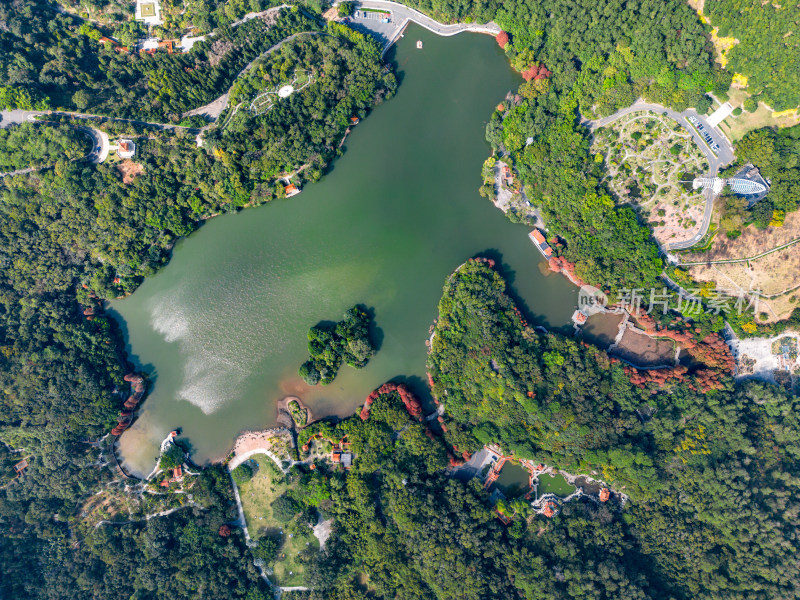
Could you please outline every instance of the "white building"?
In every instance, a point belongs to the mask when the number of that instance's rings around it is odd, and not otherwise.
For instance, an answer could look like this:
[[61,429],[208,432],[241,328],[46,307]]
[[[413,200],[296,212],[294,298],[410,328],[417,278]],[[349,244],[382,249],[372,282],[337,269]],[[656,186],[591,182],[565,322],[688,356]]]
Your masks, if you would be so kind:
[[117,153],[120,158],[132,158],[135,153],[135,145],[133,141],[125,139],[121,139],[118,144]]
[[135,15],[135,20],[141,21],[150,26],[162,25],[160,6],[158,0],[136,0]]

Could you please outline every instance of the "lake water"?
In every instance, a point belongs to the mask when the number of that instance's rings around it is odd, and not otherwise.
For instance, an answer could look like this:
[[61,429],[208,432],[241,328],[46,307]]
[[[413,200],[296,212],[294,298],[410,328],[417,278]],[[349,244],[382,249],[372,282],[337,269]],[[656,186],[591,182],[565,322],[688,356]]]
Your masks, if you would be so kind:
[[[120,452],[132,472],[150,472],[159,444],[169,430],[181,426],[198,463],[225,456],[238,432],[274,425],[276,401],[288,394],[300,395],[316,416],[352,414],[370,391],[389,379],[404,380],[425,396],[426,341],[447,274],[469,258],[482,253],[501,259],[503,270],[532,322],[557,327],[566,325],[576,304],[577,292],[562,276],[544,276],[539,269],[540,255],[528,239],[526,226],[512,224],[478,192],[481,167],[490,150],[483,133],[494,106],[520,82],[492,37],[473,33],[443,39],[413,25],[391,54],[402,82],[396,96],[362,121],[347,139],[346,153],[320,183],[307,186],[300,196],[210,220],[198,232],[177,244],[170,264],[146,282],[130,298],[112,304],[128,336],[130,358],[154,383],[135,424],[120,439]],[[365,369],[357,371],[344,365],[332,385],[309,389],[296,374],[307,355],[306,330],[322,320],[339,320],[346,309],[361,302],[374,310],[381,348]],[[414,46],[419,38],[425,43],[422,51]]]
[[530,489],[530,471],[519,464],[508,461],[504,464],[494,485],[508,498],[514,498],[522,495]]
[[582,327],[583,339],[603,349],[607,349],[614,341],[619,331],[619,326],[624,318],[623,315],[608,313],[596,313],[588,317],[587,321]]

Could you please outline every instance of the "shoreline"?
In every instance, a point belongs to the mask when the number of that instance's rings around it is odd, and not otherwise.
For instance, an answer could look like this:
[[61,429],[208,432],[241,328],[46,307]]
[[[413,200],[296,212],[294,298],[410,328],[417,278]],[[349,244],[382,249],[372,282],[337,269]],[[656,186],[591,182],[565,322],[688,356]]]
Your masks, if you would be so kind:
[[397,25],[394,32],[390,34],[382,49],[381,55],[382,59],[387,52],[398,40],[402,38],[409,23],[414,23],[435,34],[442,37],[450,37],[464,32],[480,33],[495,36],[503,30],[495,23],[475,24],[462,23],[448,24],[439,22],[420,11],[401,3],[390,0],[365,0],[357,4],[359,9],[371,9],[384,10],[392,13],[393,18],[397,18]]

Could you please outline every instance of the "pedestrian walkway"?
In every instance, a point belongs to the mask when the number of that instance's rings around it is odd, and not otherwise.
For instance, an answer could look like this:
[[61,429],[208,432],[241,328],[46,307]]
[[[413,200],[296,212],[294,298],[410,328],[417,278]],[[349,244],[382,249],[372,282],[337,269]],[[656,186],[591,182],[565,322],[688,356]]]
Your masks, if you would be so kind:
[[[415,23],[440,36],[450,36],[465,32],[472,32],[496,35],[502,31],[498,25],[492,22],[484,24],[469,24],[465,23],[449,24],[444,24],[434,20],[421,12],[399,3],[386,0],[365,0],[359,3],[359,8],[387,11],[391,13],[392,32],[386,33],[380,29],[376,29],[375,33],[385,42],[383,50],[384,54],[402,35],[409,22]],[[379,19],[369,20],[364,19],[362,23],[365,28],[370,29],[370,24],[379,27],[384,24]]]

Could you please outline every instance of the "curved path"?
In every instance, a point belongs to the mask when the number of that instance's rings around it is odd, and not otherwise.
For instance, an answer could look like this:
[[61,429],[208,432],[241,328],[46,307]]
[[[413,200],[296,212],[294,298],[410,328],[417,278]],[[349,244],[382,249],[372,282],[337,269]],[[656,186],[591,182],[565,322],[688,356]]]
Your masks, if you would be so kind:
[[[72,160],[88,160],[95,165],[104,162],[108,155],[110,147],[108,135],[102,131],[88,126],[78,125],[73,125],[77,130],[85,134],[92,141],[92,147],[87,154],[79,158]],[[46,121],[37,121],[36,117],[48,114],[43,112],[23,111],[7,111],[10,113],[18,113],[19,120],[13,119],[3,119],[1,126],[5,127],[14,124],[20,124],[24,121],[35,122],[42,124],[49,123]],[[50,164],[37,167],[31,167],[10,172],[0,173],[0,178],[25,174],[45,169],[54,165]],[[3,113],[4,118],[7,113]]]
[[137,519],[121,521],[113,521],[106,519],[97,522],[94,527],[98,528],[103,525],[123,525],[133,523],[149,521],[154,518],[158,518],[169,515],[177,511],[187,508],[198,508],[203,509],[203,507],[195,502],[190,500],[187,504],[147,515],[142,519]]
[[52,116],[65,116],[81,120],[99,119],[145,125],[165,130],[180,129],[191,131],[197,131],[197,128],[165,123],[158,123],[135,119],[115,117],[103,115],[56,110],[32,111],[15,109],[8,111],[0,111],[0,127],[6,127],[9,125],[22,123],[23,121],[35,122],[37,117]]
[[[301,32],[288,36],[256,57],[241,70],[234,79],[230,88],[222,95],[208,104],[186,112],[181,115],[182,118],[195,115],[204,115],[215,121],[227,107],[231,90],[236,81],[250,69],[254,63],[280,48],[285,44],[300,36],[307,35],[321,35],[325,32],[317,31],[311,31],[309,32]],[[208,125],[202,129],[208,128]]]
[[402,4],[388,0],[364,0],[358,3],[358,8],[386,10],[391,12],[396,29],[388,38],[383,50],[383,54],[399,39],[408,23],[413,22],[434,33],[441,36],[450,36],[465,32],[474,32],[495,35],[501,33],[501,28],[496,24],[492,22],[485,24],[467,24],[463,23],[453,24],[442,24],[419,11]]
[[[263,454],[269,457],[277,466],[282,472],[286,472],[282,465],[281,461],[272,451],[265,448],[257,448],[236,456],[228,462],[228,467],[229,471],[233,471],[237,467],[248,460],[254,455]],[[305,464],[300,461],[293,461],[291,465],[298,464]]]
[[233,28],[238,26],[246,22],[255,18],[262,17],[273,13],[278,12],[284,8],[288,8],[292,5],[286,4],[281,4],[281,5],[272,7],[265,10],[264,11],[247,13],[244,17],[230,24],[229,27]]
[[105,161],[108,156],[110,148],[109,136],[101,130],[86,126],[77,126],[77,129],[81,131],[89,137],[92,141],[93,146],[86,158],[94,164],[99,164]]
[[[688,109],[682,112],[678,112],[658,104],[647,103],[643,101],[638,101],[628,107],[620,110],[609,116],[597,120],[582,119],[582,123],[588,127],[591,131],[609,124],[630,113],[642,111],[648,111],[665,114],[679,123],[689,131],[693,140],[704,154],[709,165],[709,176],[714,177],[720,169],[734,161],[734,151],[730,142],[719,129],[710,126],[704,117],[700,115],[693,109]],[[668,250],[678,250],[690,248],[699,242],[706,234],[711,222],[714,198],[713,191],[707,191],[706,196],[706,204],[702,224],[697,234],[688,240],[673,243],[669,246]],[[711,132],[719,143],[720,149],[718,154],[714,154],[704,139],[688,120],[690,116],[695,118],[707,131]]]

